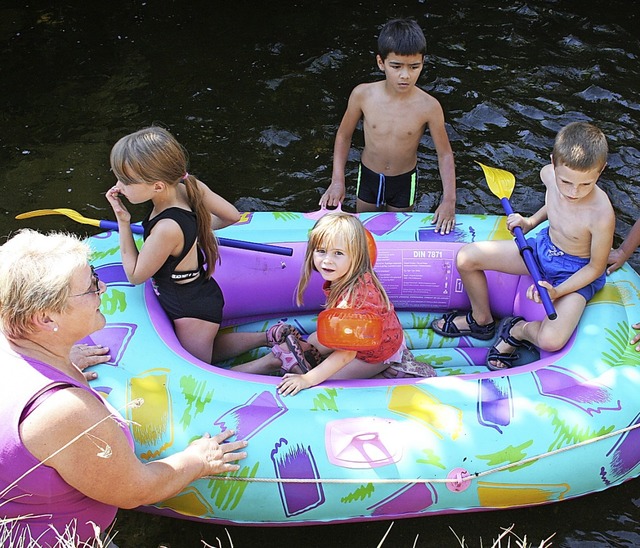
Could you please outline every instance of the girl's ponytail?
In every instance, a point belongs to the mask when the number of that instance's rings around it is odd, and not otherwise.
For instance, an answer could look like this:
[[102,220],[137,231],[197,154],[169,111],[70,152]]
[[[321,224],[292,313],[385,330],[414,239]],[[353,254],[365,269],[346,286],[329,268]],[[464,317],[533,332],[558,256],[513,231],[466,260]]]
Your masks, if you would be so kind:
[[205,254],[206,268],[207,277],[210,278],[214,272],[216,262],[220,262],[218,241],[213,232],[211,224],[211,216],[204,203],[197,179],[192,175],[186,173],[182,179],[186,188],[189,204],[196,215],[197,222],[198,244]]

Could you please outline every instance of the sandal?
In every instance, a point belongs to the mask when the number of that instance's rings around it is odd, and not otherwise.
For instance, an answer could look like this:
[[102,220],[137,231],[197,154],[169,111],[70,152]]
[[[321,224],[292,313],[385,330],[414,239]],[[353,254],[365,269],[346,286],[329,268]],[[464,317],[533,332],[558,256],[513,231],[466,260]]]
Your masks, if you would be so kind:
[[455,325],[454,320],[464,314],[454,311],[444,314],[441,319],[445,321],[440,328],[436,324],[439,320],[434,320],[431,324],[431,328],[438,334],[444,337],[460,337],[467,336],[482,340],[491,340],[495,335],[496,324],[494,320],[488,324],[481,326],[477,324],[472,315],[472,310],[466,314],[466,320],[468,324],[468,329],[461,329]]
[[316,347],[304,341],[298,339],[293,333],[285,337],[285,341],[288,351],[283,350],[279,344],[272,347],[271,351],[282,363],[280,371],[282,375],[292,372],[296,372],[292,370],[297,366],[303,375],[315,367],[322,361],[322,357]]
[[410,350],[405,349],[400,362],[393,362],[389,364],[389,367],[380,373],[381,376],[388,379],[413,378],[427,378],[437,376],[434,368],[430,365],[423,362],[417,361]]
[[[486,360],[486,366],[493,371],[499,371],[527,364],[539,359],[539,352],[536,347],[526,340],[520,340],[513,337],[510,332],[513,327],[519,322],[525,319],[521,316],[511,316],[502,319],[498,327],[498,341],[491,348],[488,353]],[[498,351],[497,346],[501,341],[513,347],[512,352],[502,352]],[[492,361],[501,363],[501,366],[495,363],[491,363]]]
[[297,339],[302,340],[302,336],[298,330],[292,325],[283,322],[279,322],[272,326],[266,331],[267,345],[269,348],[284,343],[287,336],[291,334],[295,336]]

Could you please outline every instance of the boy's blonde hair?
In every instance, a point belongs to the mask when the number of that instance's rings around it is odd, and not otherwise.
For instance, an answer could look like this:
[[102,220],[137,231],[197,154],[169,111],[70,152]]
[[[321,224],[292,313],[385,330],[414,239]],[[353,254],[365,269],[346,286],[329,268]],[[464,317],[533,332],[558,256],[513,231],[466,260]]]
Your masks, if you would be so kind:
[[91,253],[90,247],[77,236],[58,232],[52,232],[46,235],[30,229],[22,229],[0,247],[0,328],[8,339],[20,339],[34,332],[33,317],[40,313],[52,312],[57,313],[63,312],[68,305],[71,281],[76,271],[85,267],[88,263]]
[[584,172],[599,168],[603,169],[607,161],[608,147],[606,138],[602,131],[594,125],[584,122],[574,122],[563,127],[558,133],[555,140],[553,150],[553,166],[564,165],[571,169]]
[[190,207],[196,215],[198,231],[198,244],[204,252],[208,270],[208,276],[212,275],[219,257],[218,245],[211,226],[211,216],[205,205],[196,177],[188,174],[188,156],[186,151],[170,133],[162,127],[152,126],[122,137],[113,147],[110,156],[111,168],[118,180],[125,185],[145,183],[150,184],[160,181],[170,186],[174,186],[184,182]]
[[[309,282],[312,272],[316,269],[314,263],[314,251],[319,248],[326,249],[331,248],[337,239],[341,238],[346,248],[345,250],[350,259],[349,269],[342,279],[332,282],[326,305],[327,309],[335,307],[341,299],[345,298],[350,301],[355,289],[362,280],[364,274],[369,273],[374,284],[380,292],[387,308],[390,308],[390,302],[386,292],[374,272],[370,258],[366,233],[364,227],[358,218],[348,213],[338,212],[327,214],[320,218],[309,233],[308,242],[300,279],[297,287],[296,300],[298,305],[303,304],[303,294]],[[358,308],[360,303],[352,303],[354,308]]]

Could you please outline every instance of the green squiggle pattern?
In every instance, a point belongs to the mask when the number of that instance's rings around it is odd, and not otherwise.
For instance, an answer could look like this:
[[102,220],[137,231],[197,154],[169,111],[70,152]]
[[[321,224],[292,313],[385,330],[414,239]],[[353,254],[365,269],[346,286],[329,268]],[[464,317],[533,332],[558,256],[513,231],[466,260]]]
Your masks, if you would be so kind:
[[567,424],[567,422],[559,418],[557,409],[551,407],[545,404],[538,404],[535,409],[540,415],[550,417],[554,430],[557,434],[556,438],[549,447],[549,451],[555,450],[564,446],[571,445],[604,435],[614,430],[614,426],[604,427],[594,431],[588,428],[581,428],[579,424]]

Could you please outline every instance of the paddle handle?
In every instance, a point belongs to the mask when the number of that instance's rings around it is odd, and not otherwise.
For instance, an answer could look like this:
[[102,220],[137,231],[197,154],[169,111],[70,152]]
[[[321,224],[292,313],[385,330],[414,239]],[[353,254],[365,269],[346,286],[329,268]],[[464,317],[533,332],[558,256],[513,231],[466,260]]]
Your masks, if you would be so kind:
[[[537,288],[545,310],[549,319],[553,320],[557,318],[557,314],[547,290],[547,289],[539,285],[538,281],[542,279],[538,266],[531,250],[528,246],[523,232],[520,226],[514,227],[515,240],[528,270],[532,277]],[[502,197],[501,202],[505,213],[509,215],[514,213],[508,198]]]
[[[98,226],[103,229],[108,230],[118,231],[119,227],[117,222],[106,220],[100,220]],[[131,224],[131,232],[138,234],[143,234],[143,226],[136,224]]]
[[[219,237],[218,241],[221,246],[228,247],[273,254],[289,256],[293,256],[293,249],[288,247],[259,243],[245,241]],[[111,230],[118,231],[118,223],[113,221],[105,220],[99,220],[99,227],[106,230]],[[138,224],[131,224],[131,229],[133,233],[139,234],[143,234],[143,227]]]

